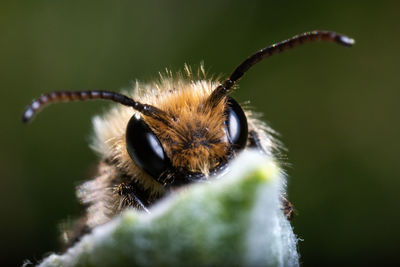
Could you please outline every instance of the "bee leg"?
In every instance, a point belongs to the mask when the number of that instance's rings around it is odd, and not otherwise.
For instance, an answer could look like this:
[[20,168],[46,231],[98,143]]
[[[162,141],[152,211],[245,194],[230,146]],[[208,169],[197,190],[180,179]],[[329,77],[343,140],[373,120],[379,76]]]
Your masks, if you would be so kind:
[[286,217],[288,220],[292,220],[294,215],[294,207],[289,200],[285,198],[285,197],[281,195],[281,209],[284,213]]
[[259,137],[256,131],[253,130],[249,132],[249,147],[257,148],[261,150],[262,151],[264,151],[261,144]]
[[125,183],[121,183],[117,188],[117,191],[120,196],[124,196],[124,200],[128,202],[128,206],[132,206],[140,210],[142,210],[146,212],[146,213],[150,213],[148,209],[141,199],[138,196],[133,186]]

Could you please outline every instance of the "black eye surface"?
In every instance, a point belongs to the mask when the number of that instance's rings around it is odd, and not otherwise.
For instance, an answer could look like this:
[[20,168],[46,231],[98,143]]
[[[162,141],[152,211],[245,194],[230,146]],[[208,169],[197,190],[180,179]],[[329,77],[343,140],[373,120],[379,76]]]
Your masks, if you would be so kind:
[[246,115],[238,103],[232,98],[228,96],[227,107],[227,118],[226,122],[228,133],[228,138],[230,143],[237,149],[241,149],[245,147],[247,142],[248,136],[248,127]]
[[149,174],[156,179],[170,166],[170,162],[160,142],[157,137],[149,127],[142,119],[138,119],[133,115],[128,123],[126,133],[126,138],[127,150],[130,156],[135,163]]

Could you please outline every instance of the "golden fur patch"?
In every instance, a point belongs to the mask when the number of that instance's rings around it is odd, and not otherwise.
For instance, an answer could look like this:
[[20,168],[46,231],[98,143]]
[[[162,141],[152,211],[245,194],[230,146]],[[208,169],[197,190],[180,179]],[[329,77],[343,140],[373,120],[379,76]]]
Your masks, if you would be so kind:
[[[218,80],[206,79],[203,67],[199,70],[197,76],[193,74],[187,65],[183,74],[180,73],[174,76],[168,69],[165,74],[161,75],[159,81],[146,84],[136,83],[134,89],[126,94],[139,102],[154,106],[166,112],[171,118],[171,128],[161,122],[145,116],[142,117],[159,139],[173,166],[195,172],[201,172],[207,175],[209,170],[216,166],[226,157],[228,146],[224,123],[225,119],[225,101],[221,101],[214,109],[208,108],[203,105],[205,100],[219,84]],[[117,163],[117,167],[122,169],[137,182],[143,185],[144,189],[154,194],[162,195],[165,190],[163,186],[137,166],[130,157],[126,148],[125,133],[128,122],[132,116],[142,116],[140,113],[129,107],[116,105],[102,117],[98,116],[93,119],[94,129],[94,138],[92,146],[105,159],[111,159]],[[268,153],[272,152],[274,144],[271,137],[268,133],[269,129],[251,112],[245,110],[249,127],[249,132],[252,130],[256,131],[262,141],[263,149]]]

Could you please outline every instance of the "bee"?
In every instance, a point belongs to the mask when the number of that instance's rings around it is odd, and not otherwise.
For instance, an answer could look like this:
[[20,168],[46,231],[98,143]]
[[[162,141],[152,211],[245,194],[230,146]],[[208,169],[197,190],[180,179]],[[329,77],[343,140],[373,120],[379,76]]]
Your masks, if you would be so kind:
[[[222,173],[239,151],[249,148],[255,148],[268,155],[279,158],[280,144],[274,137],[274,132],[251,111],[243,108],[230,95],[237,83],[248,70],[265,58],[308,42],[321,41],[333,42],[348,47],[354,45],[354,40],[338,33],[326,31],[314,31],[301,34],[259,50],[243,61],[226,80],[207,79],[204,68],[200,66],[198,73],[194,74],[190,67],[185,66],[184,73],[172,74],[169,70],[156,81],[145,84],[136,83],[134,90],[125,94],[115,92],[98,90],[84,91],[57,91],[44,94],[27,106],[22,118],[23,122],[28,122],[44,107],[52,103],[101,99],[119,103],[103,116],[97,116],[93,118],[94,132],[92,147],[101,156],[96,178],[83,183],[77,190],[77,195],[81,202],[87,206],[85,215],[74,224],[76,225],[64,233],[65,241],[73,242],[97,225],[104,224],[127,207],[132,207],[145,212],[149,212],[149,208],[165,195],[191,183],[206,182],[210,176]],[[292,218],[293,206],[286,198],[286,193],[282,191],[282,209],[288,218]]]

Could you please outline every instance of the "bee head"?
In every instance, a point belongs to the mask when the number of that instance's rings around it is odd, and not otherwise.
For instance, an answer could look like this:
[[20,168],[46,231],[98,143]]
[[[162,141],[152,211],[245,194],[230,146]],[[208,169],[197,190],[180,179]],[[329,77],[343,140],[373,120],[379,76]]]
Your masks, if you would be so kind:
[[227,96],[216,105],[209,105],[209,98],[213,83],[205,81],[196,83],[189,83],[183,84],[184,88],[169,92],[163,89],[162,101],[157,101],[159,109],[167,114],[168,120],[160,120],[139,114],[132,116],[127,125],[126,134],[126,145],[129,155],[133,161],[160,183],[166,186],[170,185],[174,186],[204,179],[211,173],[215,173],[223,168],[234,153],[246,146],[248,133],[247,119],[244,112],[238,103],[232,98]]
[[304,43],[319,40],[337,43],[346,46],[350,46],[354,43],[353,39],[333,32],[321,31],[315,31],[302,34],[260,50],[242,62],[227,79],[217,85],[209,81],[204,85],[194,86],[194,81],[190,81],[185,88],[169,91],[153,103],[142,103],[119,93],[97,90],[92,91],[56,92],[45,94],[32,102],[26,109],[23,115],[23,121],[27,122],[39,111],[48,104],[56,102],[95,99],[101,99],[110,100],[132,108],[137,112],[127,121],[125,136],[126,150],[133,162],[155,180],[165,186],[174,186],[194,181],[201,181],[211,173],[216,172],[223,168],[236,151],[245,148],[248,142],[248,128],[246,116],[239,104],[229,95],[237,81],[253,66],[265,58]]

